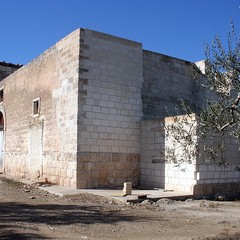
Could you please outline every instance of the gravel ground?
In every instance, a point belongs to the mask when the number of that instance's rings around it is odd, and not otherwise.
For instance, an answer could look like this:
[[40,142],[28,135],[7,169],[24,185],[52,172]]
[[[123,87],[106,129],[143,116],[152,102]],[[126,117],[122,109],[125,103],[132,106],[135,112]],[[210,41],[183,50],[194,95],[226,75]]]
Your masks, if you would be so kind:
[[185,201],[175,201],[168,199],[162,199],[154,203],[150,201],[146,200],[140,204],[125,204],[116,202],[110,199],[90,194],[81,194],[73,196],[63,197],[55,196],[37,188],[37,186],[24,184],[6,179],[2,175],[0,178],[0,240],[11,239],[17,240],[18,239],[30,240],[35,239],[86,239],[90,240],[105,239],[124,239],[139,240],[143,239],[152,240],[162,239],[173,240],[240,240],[240,202],[196,200],[189,199]]

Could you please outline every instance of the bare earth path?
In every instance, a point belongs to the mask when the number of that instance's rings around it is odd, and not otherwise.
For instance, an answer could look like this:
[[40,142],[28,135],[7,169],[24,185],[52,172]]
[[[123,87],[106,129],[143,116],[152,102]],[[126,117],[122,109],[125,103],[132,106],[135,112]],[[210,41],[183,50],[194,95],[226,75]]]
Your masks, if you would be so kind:
[[10,181],[0,177],[0,240],[11,239],[23,239],[27,240],[38,239],[86,239],[90,240],[105,239],[129,239],[133,240],[140,239],[155,240],[159,239],[206,240],[235,240],[240,239],[240,202],[212,202],[203,200],[197,201],[193,200],[189,200],[182,202],[163,199],[154,204],[148,203],[129,205],[125,204],[115,203],[110,199],[89,194],[85,194],[69,197],[58,197],[41,190],[35,187],[16,182]]

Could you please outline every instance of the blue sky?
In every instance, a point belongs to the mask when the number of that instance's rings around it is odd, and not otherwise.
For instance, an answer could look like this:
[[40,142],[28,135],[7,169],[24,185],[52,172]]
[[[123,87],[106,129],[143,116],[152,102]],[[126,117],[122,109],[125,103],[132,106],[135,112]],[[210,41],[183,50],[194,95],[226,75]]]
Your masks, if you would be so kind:
[[111,34],[143,43],[143,48],[190,61],[196,61],[204,59],[204,41],[211,42],[217,33],[222,39],[226,39],[227,33],[230,29],[230,18],[232,17],[235,24],[236,31],[240,30],[240,0],[9,0],[0,0],[0,22],[1,26],[0,37],[0,61],[4,61],[14,63],[26,64],[72,31],[80,27],[87,28]]

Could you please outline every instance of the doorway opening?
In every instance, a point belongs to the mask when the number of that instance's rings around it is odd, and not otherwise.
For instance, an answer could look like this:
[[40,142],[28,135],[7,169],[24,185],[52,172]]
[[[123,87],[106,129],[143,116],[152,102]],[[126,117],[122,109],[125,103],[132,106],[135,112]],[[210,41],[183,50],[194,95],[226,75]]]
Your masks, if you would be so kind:
[[3,172],[3,164],[4,148],[4,116],[2,112],[0,110],[0,172]]

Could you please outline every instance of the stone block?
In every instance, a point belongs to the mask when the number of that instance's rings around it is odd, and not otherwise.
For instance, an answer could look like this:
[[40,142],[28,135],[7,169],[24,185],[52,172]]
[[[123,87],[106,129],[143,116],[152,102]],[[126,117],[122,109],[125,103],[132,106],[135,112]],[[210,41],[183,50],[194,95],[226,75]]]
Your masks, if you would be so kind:
[[213,165],[208,165],[208,171],[212,172],[216,171],[216,167]]
[[239,171],[235,171],[233,172],[234,178],[240,178],[240,172]]
[[221,176],[221,172],[214,172],[214,177],[215,179],[219,179]]
[[108,152],[109,151],[108,146],[100,146],[99,150],[101,151],[99,152]]
[[228,172],[227,175],[228,179],[230,179],[234,178],[234,173],[232,172]]
[[132,183],[130,182],[125,182],[124,185],[123,190],[123,194],[124,196],[129,195],[133,194],[132,193]]
[[99,170],[99,177],[101,181],[104,180],[106,180],[108,177],[108,169],[104,168],[103,168]]

